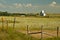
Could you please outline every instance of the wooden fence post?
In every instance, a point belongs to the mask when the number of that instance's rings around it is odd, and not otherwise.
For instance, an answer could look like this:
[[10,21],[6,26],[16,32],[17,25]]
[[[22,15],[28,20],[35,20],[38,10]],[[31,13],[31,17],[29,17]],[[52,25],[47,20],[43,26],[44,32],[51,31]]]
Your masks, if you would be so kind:
[[8,31],[8,20],[6,20],[6,27],[7,25],[6,31]]
[[2,16],[2,31],[4,31],[4,20]]
[[58,37],[59,33],[59,27],[57,27],[57,40],[58,40],[58,39],[59,35]]
[[41,27],[41,40],[43,40],[43,24]]
[[28,28],[28,24],[27,26],[27,36],[29,31]]
[[27,31],[26,29],[27,33],[26,33],[28,37],[27,37],[28,40],[30,40],[29,36],[28,36],[29,34],[29,25],[27,25]]
[[16,17],[14,17],[13,26],[13,31],[15,28]]

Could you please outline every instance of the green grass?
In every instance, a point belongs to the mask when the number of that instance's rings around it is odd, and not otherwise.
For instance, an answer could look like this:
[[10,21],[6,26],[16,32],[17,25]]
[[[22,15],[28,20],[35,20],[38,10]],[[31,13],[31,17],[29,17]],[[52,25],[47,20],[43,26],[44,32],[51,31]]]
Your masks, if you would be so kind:
[[0,40],[40,40],[36,38],[30,36],[17,31],[15,31],[11,29],[7,30],[9,31],[4,30],[3,32],[1,29],[0,34]]
[[[8,30],[7,33],[4,29],[4,31],[0,31],[0,40],[40,40],[40,39],[32,37],[33,36],[27,35],[17,31],[13,31],[12,29]],[[43,38],[43,40],[57,40],[57,38],[55,37],[51,38]],[[60,40],[60,37],[58,37],[58,40]]]

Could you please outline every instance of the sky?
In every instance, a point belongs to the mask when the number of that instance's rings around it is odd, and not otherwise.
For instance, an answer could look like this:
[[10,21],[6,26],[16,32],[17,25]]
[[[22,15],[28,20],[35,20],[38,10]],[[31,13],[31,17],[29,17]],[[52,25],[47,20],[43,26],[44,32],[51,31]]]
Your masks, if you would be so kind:
[[52,13],[60,13],[60,0],[0,0],[0,11],[6,11],[12,13],[28,13],[26,12],[30,13],[34,13],[38,12],[38,14],[41,10],[45,10],[45,12]]

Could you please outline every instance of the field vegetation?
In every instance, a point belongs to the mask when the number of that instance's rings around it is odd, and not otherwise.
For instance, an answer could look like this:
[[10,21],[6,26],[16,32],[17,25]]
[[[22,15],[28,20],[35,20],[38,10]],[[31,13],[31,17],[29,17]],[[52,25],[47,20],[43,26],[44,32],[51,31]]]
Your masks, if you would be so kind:
[[[28,16],[24,14],[22,14],[26,16],[20,16],[20,13],[19,15],[17,14],[18,15],[14,14],[12,15],[11,13],[10,16],[7,12],[5,12],[2,14],[2,11],[1,13],[0,16],[1,14],[0,19],[0,40],[40,40],[41,36],[40,34],[27,35],[26,33],[27,29],[27,24],[28,26],[29,32],[37,32],[41,31],[41,26],[43,26],[43,33],[47,33],[53,35],[52,37],[44,34],[43,39],[44,40],[56,40],[60,40],[60,29],[59,30],[59,35],[58,39],[57,39],[56,34],[57,27],[59,27],[60,28],[60,14],[54,14],[56,15],[52,14],[47,14],[47,16],[43,17],[45,16],[39,16],[38,13],[36,17],[36,15],[30,15]],[[6,13],[9,15],[7,17]],[[2,20],[3,17],[3,22]],[[14,30],[13,28],[14,25]],[[14,18],[15,18],[15,19],[14,20]],[[2,31],[2,29],[3,29],[3,30]],[[53,36],[54,36],[54,37],[53,38]]]

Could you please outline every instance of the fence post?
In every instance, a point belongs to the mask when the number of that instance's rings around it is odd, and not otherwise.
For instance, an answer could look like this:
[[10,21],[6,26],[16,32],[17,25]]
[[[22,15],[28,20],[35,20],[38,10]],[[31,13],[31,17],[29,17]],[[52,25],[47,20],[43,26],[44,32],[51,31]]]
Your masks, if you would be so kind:
[[13,31],[15,29],[15,25],[16,17],[14,17],[13,26]]
[[27,26],[27,36],[29,31],[28,28],[28,24]]
[[4,31],[4,20],[2,16],[2,31]]
[[29,27],[28,29],[29,25],[27,25],[27,31],[26,29],[27,33],[26,32],[27,36],[28,36],[27,39],[30,40],[29,36],[28,35],[29,35],[28,31],[29,33]]
[[41,27],[41,40],[43,40],[43,24]]
[[58,37],[59,33],[59,27],[57,27],[57,40],[58,40],[58,39],[59,35]]
[[7,25],[6,31],[8,31],[8,20],[6,20],[6,27]]

